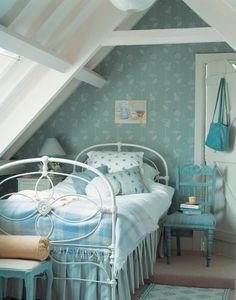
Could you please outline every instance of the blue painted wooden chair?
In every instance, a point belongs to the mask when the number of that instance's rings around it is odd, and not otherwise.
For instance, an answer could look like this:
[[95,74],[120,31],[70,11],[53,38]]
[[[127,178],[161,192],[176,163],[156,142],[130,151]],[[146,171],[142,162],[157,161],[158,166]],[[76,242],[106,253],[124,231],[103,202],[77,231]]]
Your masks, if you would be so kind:
[[0,261],[0,300],[3,300],[4,296],[4,278],[19,278],[23,279],[25,283],[26,295],[26,300],[31,300],[35,299],[35,275],[46,274],[47,278],[47,286],[46,295],[44,299],[51,300],[51,291],[53,279],[52,267],[52,263],[50,260],[44,261],[38,261],[22,259],[8,259],[2,258]]
[[189,229],[193,231],[205,231],[207,234],[207,253],[206,258],[207,262],[205,266],[209,267],[212,254],[214,232],[216,225],[216,221],[212,212],[214,205],[216,190],[216,169],[208,166],[192,165],[185,165],[176,169],[176,193],[178,204],[188,202],[188,197],[195,196],[197,201],[201,206],[202,213],[198,215],[191,214],[187,214],[177,211],[167,216],[164,225],[166,244],[167,263],[170,264],[171,250],[171,246],[172,232],[175,231],[176,237],[177,255],[181,255],[180,238],[180,230],[185,229],[183,230]]

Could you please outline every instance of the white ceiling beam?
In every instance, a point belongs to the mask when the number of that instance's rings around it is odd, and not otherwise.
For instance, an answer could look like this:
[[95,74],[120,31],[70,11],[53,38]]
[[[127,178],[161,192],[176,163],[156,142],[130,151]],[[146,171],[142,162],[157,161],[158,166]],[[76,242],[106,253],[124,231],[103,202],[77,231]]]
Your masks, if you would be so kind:
[[0,47],[15,53],[19,55],[27,58],[33,61],[51,68],[60,72],[65,72],[71,65],[63,59],[62,59],[54,53],[52,51],[46,50],[42,47],[33,42],[28,40],[22,36],[0,25]]
[[[127,15],[126,19],[118,26],[116,30],[128,30],[134,27],[146,13],[147,11],[146,9],[145,11],[134,13],[130,14],[132,15]],[[115,47],[110,46],[108,47],[103,47],[96,52],[94,56],[90,59],[86,66],[90,69],[94,69],[113,49]]]
[[100,75],[95,72],[88,69],[84,67],[84,68],[75,73],[74,77],[79,80],[85,82],[98,88],[102,88],[107,81]]
[[206,0],[208,1],[202,0],[182,0],[207,23],[211,26],[215,28],[224,38],[227,43],[236,51],[236,38],[235,34],[236,22],[236,12],[229,4],[226,0]]
[[105,46],[133,45],[141,45],[164,44],[171,44],[194,43],[217,42],[224,41],[224,37],[211,27],[203,27],[199,28],[189,28],[167,29],[161,29],[141,30],[119,31],[113,31],[108,38],[103,41],[102,45]]

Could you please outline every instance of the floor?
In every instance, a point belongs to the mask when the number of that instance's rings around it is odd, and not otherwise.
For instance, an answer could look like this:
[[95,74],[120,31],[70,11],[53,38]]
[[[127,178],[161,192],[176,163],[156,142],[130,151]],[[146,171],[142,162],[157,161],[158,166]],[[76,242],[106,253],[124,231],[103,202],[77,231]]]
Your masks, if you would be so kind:
[[[185,252],[180,256],[173,255],[171,259],[171,263],[167,266],[165,258],[158,258],[157,262],[154,268],[154,275],[150,279],[151,282],[156,282],[161,284],[186,285],[193,286],[206,287],[231,288],[230,300],[236,300],[236,295],[234,289],[235,282],[236,278],[236,268],[234,259],[218,255],[213,255],[210,267],[206,267],[205,262],[205,254],[202,252]],[[131,300],[137,300],[142,293],[146,286],[142,286],[136,293]]]

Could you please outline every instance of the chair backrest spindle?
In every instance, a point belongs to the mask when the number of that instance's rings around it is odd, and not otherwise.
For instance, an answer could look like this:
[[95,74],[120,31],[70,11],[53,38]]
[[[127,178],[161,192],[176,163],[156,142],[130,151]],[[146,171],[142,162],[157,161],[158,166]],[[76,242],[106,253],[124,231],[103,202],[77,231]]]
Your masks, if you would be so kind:
[[205,212],[211,212],[214,206],[216,185],[216,169],[205,165],[184,165],[186,166],[177,167],[176,172],[176,188],[178,200],[178,203],[188,202],[188,197],[192,196],[196,198],[197,202],[201,205],[202,210]]

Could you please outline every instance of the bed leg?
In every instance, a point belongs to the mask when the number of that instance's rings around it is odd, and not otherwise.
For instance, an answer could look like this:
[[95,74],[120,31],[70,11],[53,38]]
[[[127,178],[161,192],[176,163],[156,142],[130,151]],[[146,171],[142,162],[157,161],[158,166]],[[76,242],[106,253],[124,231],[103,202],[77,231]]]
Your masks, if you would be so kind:
[[167,264],[170,264],[171,250],[171,228],[169,227],[165,227],[165,231],[166,245],[166,252],[167,260]]
[[117,285],[116,281],[114,281],[111,283],[112,294],[112,298],[110,299],[115,300],[116,300],[116,285]]
[[176,230],[176,238],[177,252],[177,256],[181,256],[181,251],[180,238],[180,234],[178,230]]

